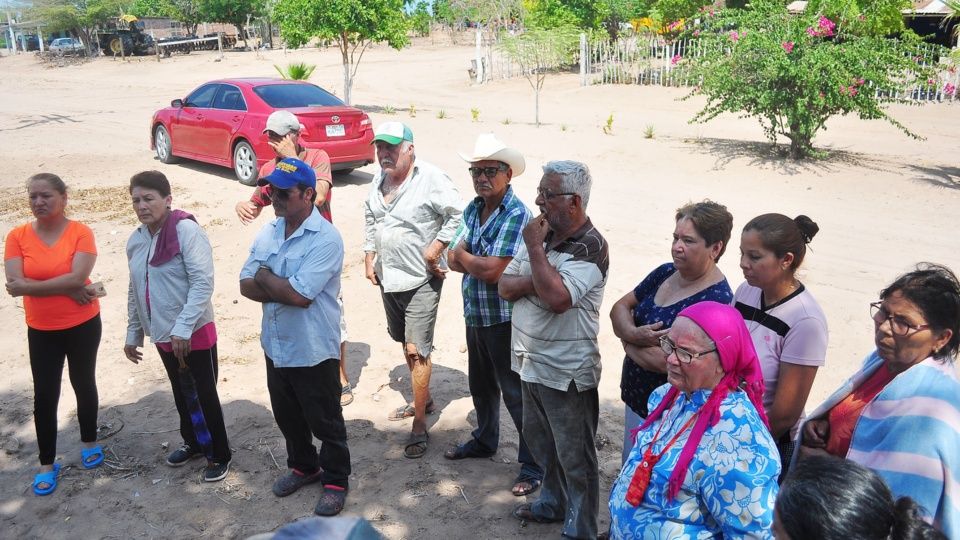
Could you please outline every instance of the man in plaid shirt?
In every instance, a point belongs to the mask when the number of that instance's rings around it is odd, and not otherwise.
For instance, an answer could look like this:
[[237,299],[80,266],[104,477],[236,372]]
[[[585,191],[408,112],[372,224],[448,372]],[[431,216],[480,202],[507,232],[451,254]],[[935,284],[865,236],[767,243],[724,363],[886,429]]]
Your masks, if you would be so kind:
[[526,162],[520,153],[499,141],[491,134],[479,135],[472,155],[459,154],[470,164],[469,170],[477,196],[464,210],[462,223],[448,253],[449,269],[464,273],[462,287],[468,356],[468,378],[478,422],[470,440],[447,451],[444,457],[454,460],[492,456],[499,446],[500,393],[520,435],[518,460],[522,465],[511,491],[516,496],[528,495],[539,488],[544,472],[535,462],[522,436],[522,396],[520,376],[511,369],[511,304],[499,296],[496,288],[501,275],[523,242],[521,232],[532,216],[531,212],[515,195],[509,184],[512,178],[523,173]]

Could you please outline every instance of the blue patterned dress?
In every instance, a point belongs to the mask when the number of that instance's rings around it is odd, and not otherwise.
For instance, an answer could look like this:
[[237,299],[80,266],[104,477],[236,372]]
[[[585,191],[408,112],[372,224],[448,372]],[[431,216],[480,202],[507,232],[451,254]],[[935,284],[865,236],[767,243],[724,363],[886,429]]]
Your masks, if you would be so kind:
[[[772,538],[774,504],[778,491],[777,480],[781,467],[775,442],[746,394],[741,391],[730,392],[720,405],[720,420],[705,432],[677,496],[672,500],[666,499],[667,484],[689,434],[689,430],[679,437],[654,467],[649,486],[639,506],[635,508],[624,499],[636,468],[661,423],[667,422],[653,448],[655,454],[660,452],[673,436],[709,398],[711,390],[700,390],[688,395],[680,393],[675,402],[657,421],[641,432],[612,489],[609,505],[611,520],[611,539],[673,540],[725,538]],[[658,388],[650,397],[649,407],[652,411],[670,388],[669,384]]]

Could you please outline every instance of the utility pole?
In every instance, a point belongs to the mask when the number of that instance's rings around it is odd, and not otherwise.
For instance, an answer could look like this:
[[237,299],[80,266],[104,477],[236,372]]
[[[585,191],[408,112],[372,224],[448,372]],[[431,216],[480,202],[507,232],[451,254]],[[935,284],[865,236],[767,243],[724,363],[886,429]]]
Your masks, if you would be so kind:
[[16,37],[13,28],[12,20],[8,3],[7,7],[6,12],[8,27],[9,38],[8,45],[8,49],[12,51],[13,54],[16,54],[17,50],[16,43]]

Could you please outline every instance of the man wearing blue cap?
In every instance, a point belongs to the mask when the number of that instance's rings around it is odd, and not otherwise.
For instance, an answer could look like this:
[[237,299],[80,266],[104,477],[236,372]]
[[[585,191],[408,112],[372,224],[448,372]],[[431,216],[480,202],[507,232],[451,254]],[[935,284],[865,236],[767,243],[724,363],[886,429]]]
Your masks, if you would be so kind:
[[409,458],[420,458],[426,453],[428,441],[426,415],[434,409],[429,388],[432,366],[433,334],[445,270],[440,267],[441,256],[459,226],[464,205],[452,180],[437,167],[415,158],[411,128],[399,122],[386,122],[375,128],[374,142],[381,171],[374,179],[365,206],[365,276],[380,289],[386,315],[389,335],[403,346],[404,358],[411,372],[414,403],[400,407],[387,416],[391,420],[413,419],[412,432],[404,446],[404,455]]
[[[315,209],[316,176],[310,166],[296,158],[287,158],[278,163],[274,172],[259,182],[271,186],[270,196],[277,219],[263,227],[256,237],[240,275],[240,294],[263,305],[261,344],[265,352],[268,390],[275,419],[286,440],[288,473],[273,484],[273,493],[280,497],[290,495],[305,485],[322,480],[324,489],[314,512],[326,516],[338,514],[344,506],[351,467],[340,400],[339,366],[340,340],[338,296],[344,249],[339,232]],[[313,435],[322,442],[319,455],[313,443]]]

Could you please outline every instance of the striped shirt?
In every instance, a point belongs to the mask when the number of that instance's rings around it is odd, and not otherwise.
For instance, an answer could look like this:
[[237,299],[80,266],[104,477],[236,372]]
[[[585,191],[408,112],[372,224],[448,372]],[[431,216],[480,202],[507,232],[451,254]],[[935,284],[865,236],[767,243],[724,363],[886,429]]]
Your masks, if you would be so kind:
[[[498,208],[482,224],[481,215],[484,208],[484,200],[480,197],[475,198],[464,210],[462,225],[458,235],[464,244],[465,249],[475,256],[486,257],[514,257],[523,244],[522,230],[532,217],[532,213],[515,195],[511,187],[507,186],[506,192]],[[468,273],[464,273],[462,284],[465,324],[472,327],[486,327],[510,321],[511,315],[511,304],[499,296],[496,284],[487,283]]]
[[[582,227],[546,253],[548,262],[558,270],[571,298],[571,308],[562,313],[555,313],[537,296],[529,295],[517,300],[513,307],[512,328],[513,370],[519,373],[524,382],[541,384],[564,393],[574,381],[579,392],[598,387],[601,370],[601,361],[597,337],[599,329],[599,312],[607,277],[609,261],[607,242],[589,219]],[[532,275],[528,252],[524,244],[503,274],[525,276]],[[547,234],[544,244],[549,245],[552,239],[552,231]]]

